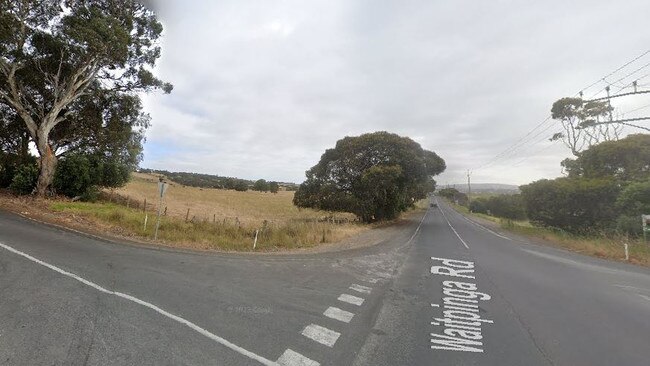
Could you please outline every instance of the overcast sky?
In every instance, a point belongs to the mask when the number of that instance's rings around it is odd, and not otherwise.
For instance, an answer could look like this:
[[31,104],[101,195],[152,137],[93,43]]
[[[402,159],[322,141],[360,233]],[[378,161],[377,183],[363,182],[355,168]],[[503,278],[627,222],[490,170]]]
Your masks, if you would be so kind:
[[[144,99],[153,124],[147,135],[143,167],[214,174],[244,178],[302,182],[305,170],[316,164],[323,152],[342,137],[383,130],[410,137],[447,160],[447,171],[435,179],[441,184],[465,181],[465,170],[479,167],[516,142],[547,117],[555,99],[572,95],[650,48],[650,34],[647,30],[650,1],[391,1],[369,0],[279,1],[209,0],[203,1],[158,1],[153,3],[165,28],[162,53],[156,72],[176,87],[171,95],[147,95]],[[473,181],[518,184],[561,175],[559,162],[569,154],[566,148],[546,142],[555,129],[550,128],[518,149],[509,158],[473,172]],[[616,105],[621,113],[650,103],[650,97],[626,100]],[[650,62],[649,54],[607,79],[612,82]],[[618,88],[650,71],[649,66],[613,86]],[[607,85],[602,82],[585,92],[589,96]],[[650,83],[650,76],[639,83]]]

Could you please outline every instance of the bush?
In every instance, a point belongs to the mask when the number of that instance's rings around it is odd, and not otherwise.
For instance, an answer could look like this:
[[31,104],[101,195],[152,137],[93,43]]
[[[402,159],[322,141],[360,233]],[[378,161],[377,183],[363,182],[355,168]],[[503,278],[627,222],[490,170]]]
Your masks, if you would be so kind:
[[11,183],[9,187],[14,193],[23,195],[32,193],[36,185],[38,177],[38,168],[36,164],[23,164],[17,168],[13,177]]
[[612,179],[559,178],[554,180],[540,180],[521,187],[522,195],[528,217],[534,224],[559,228],[574,233],[592,233],[596,231],[613,228],[615,221],[618,216],[615,204],[620,188]]
[[79,155],[71,155],[59,161],[57,167],[54,178],[53,185],[56,191],[69,197],[75,197],[84,195],[92,185],[92,174],[89,160],[85,156]]
[[488,210],[487,205],[485,200],[478,198],[480,199],[475,199],[470,202],[469,208],[471,212],[476,213],[487,214]]
[[622,191],[616,201],[616,206],[623,213],[629,216],[639,216],[643,214],[650,214],[650,180],[642,182],[638,182],[630,184]]
[[461,192],[454,188],[446,188],[438,190],[438,195],[439,195],[451,201],[463,206],[467,206],[468,198],[466,194]]
[[522,220],[526,219],[526,214],[525,209],[521,195],[517,194],[518,195],[500,195],[489,198],[486,203],[486,207],[490,214],[496,217],[504,218],[514,220]]
[[616,222],[616,231],[621,234],[628,235],[634,237],[639,237],[643,235],[642,226],[641,216],[633,216],[621,215]]

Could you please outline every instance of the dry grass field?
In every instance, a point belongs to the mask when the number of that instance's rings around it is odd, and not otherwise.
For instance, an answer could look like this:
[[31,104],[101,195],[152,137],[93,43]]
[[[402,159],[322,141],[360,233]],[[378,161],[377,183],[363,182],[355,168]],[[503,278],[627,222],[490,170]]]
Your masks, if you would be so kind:
[[[336,242],[365,230],[370,226],[354,222],[354,216],[349,214],[335,214],[307,209],[298,209],[292,204],[293,192],[281,191],[276,194],[255,191],[239,192],[231,190],[205,189],[184,186],[171,182],[163,203],[163,216],[158,235],[159,240],[168,245],[187,248],[251,251],[256,231],[258,235],[256,251],[271,251],[286,249],[311,247],[319,244]],[[134,173],[130,182],[126,186],[108,194],[110,202],[54,202],[49,206],[55,211],[78,215],[126,235],[147,239],[153,239],[156,214],[158,207],[158,176]],[[143,210],[145,198],[147,203],[146,210]],[[148,222],[146,228],[144,224],[145,216]]]
[[[231,222],[239,220],[241,224],[257,226],[262,225],[265,220],[272,223],[282,223],[292,221],[311,221],[325,218],[329,213],[305,209],[299,209],[292,204],[293,192],[281,191],[276,194],[265,192],[248,191],[240,192],[232,190],[210,189],[184,186],[171,182],[164,199],[163,208],[167,207],[167,215],[185,219],[189,208],[189,219],[196,221],[210,221],[217,220]],[[157,209],[159,201],[158,196],[157,176],[149,174],[133,173],[131,180],[125,187],[115,190],[115,194],[132,199],[141,206],[146,197],[148,209]],[[354,216],[347,214],[336,214],[335,218],[342,220],[354,220]]]

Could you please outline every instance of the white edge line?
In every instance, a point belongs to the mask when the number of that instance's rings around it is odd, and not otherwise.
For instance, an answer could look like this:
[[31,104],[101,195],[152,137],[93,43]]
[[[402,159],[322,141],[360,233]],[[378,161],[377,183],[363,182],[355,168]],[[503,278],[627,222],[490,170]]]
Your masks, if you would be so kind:
[[453,226],[451,224],[443,210],[442,210],[440,206],[438,206],[438,208],[442,214],[446,221],[449,226],[461,242],[467,250],[468,249],[469,249],[468,245],[466,243],[460,236]]
[[0,242],[0,246],[8,251],[21,256],[31,261],[41,265],[61,274],[74,279],[101,292],[123,298],[140,305],[144,306],[153,310],[164,316],[176,321],[187,326],[193,330],[220,344],[254,360],[264,365],[271,366],[277,366],[277,363],[269,360],[243,348],[234,344],[229,341],[214,334],[187,320],[181,317],[168,312],[152,304],[127,294],[106,289],[96,284],[77,275],[45,262],[4,244]]
[[511,241],[513,241],[514,240],[510,238],[500,234],[490,229],[479,223],[478,223],[459,213],[460,216],[467,221],[472,224],[498,237]]
[[406,243],[406,244],[410,244],[411,242],[415,237],[418,233],[421,227],[423,222],[429,211],[429,209],[428,208],[425,212],[425,213],[419,223],[415,231],[410,238]]

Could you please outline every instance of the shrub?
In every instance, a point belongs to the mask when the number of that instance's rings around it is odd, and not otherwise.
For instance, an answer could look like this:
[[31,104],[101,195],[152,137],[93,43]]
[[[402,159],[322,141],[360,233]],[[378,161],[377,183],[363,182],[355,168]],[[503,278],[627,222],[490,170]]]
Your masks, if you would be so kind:
[[618,233],[628,235],[634,237],[639,237],[643,235],[642,228],[641,216],[635,216],[621,215],[616,222],[616,230]]
[[70,155],[59,161],[55,174],[53,184],[56,191],[69,197],[83,196],[92,185],[92,178],[90,162],[85,156],[79,155]]
[[486,207],[492,216],[514,220],[524,220],[526,217],[526,213],[521,195],[517,194],[518,195],[500,195],[489,198],[486,203]]
[[615,220],[618,216],[615,204],[620,188],[612,179],[559,178],[554,180],[540,180],[521,187],[522,195],[528,217],[534,224],[559,228],[574,233],[587,233],[614,227]]
[[485,200],[478,198],[480,199],[476,199],[472,200],[469,206],[470,211],[476,213],[487,214],[488,212],[487,204]]
[[13,177],[11,183],[9,187],[14,193],[23,195],[31,193],[34,189],[36,185],[38,177],[38,168],[36,164],[23,164],[17,168]]

